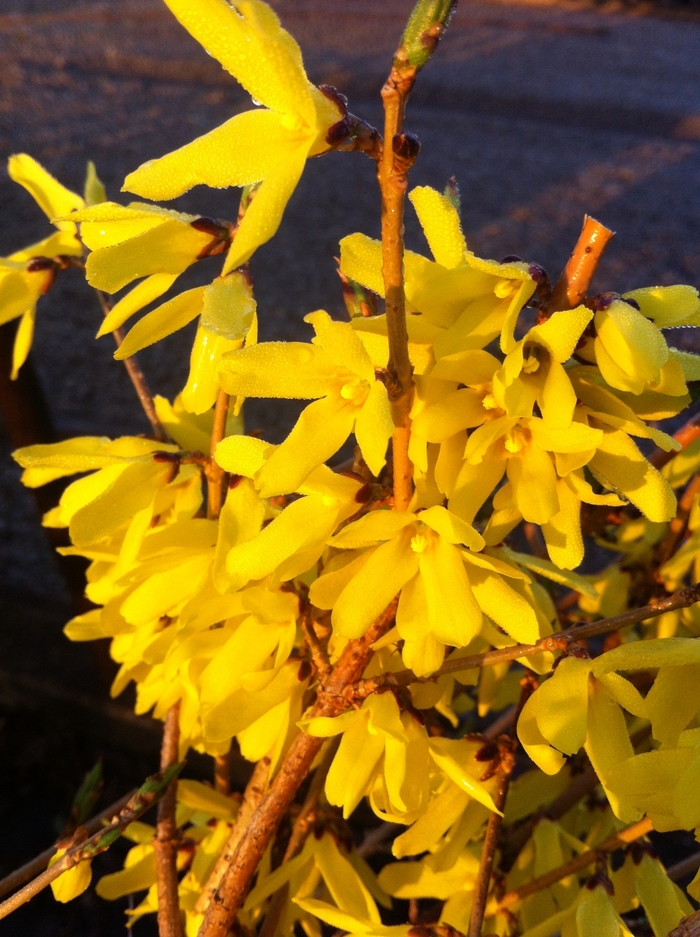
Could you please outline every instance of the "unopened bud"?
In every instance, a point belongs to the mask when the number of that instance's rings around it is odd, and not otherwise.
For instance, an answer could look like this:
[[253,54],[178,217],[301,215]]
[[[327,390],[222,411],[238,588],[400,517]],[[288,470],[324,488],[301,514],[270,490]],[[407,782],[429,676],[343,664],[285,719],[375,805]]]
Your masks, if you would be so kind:
[[456,0],[418,0],[406,26],[395,59],[395,64],[400,68],[407,65],[419,71],[428,62],[448,24],[456,6]]

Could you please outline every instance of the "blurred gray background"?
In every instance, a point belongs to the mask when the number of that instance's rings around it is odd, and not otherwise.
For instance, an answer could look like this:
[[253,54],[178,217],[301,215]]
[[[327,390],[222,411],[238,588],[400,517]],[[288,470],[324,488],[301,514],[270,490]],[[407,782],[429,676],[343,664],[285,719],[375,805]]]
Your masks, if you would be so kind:
[[[471,249],[496,260],[511,253],[542,264],[556,279],[576,239],[586,211],[617,232],[599,268],[595,291],[682,282],[700,285],[700,16],[693,5],[462,3],[436,57],[421,75],[407,114],[406,128],[419,135],[423,148],[410,181],[442,188],[453,174],[461,187],[463,224]],[[119,199],[123,177],[141,163],[176,148],[250,106],[233,79],[192,40],[158,0],[89,3],[66,0],[4,0],[0,17],[0,160],[22,150],[31,154],[68,186],[82,189],[86,160],[93,159],[112,199]],[[69,591],[40,523],[36,502],[20,485],[7,439],[0,434],[0,711],[0,743],[6,768],[0,778],[0,810],[7,834],[0,859],[7,867],[46,844],[81,774],[112,731],[111,770],[120,783],[154,765],[157,735],[143,720],[136,726],[123,705],[103,703],[110,673],[104,650],[69,645],[60,627],[73,612]],[[378,235],[378,200],[371,161],[359,154],[336,154],[310,162],[275,240],[258,251],[252,262],[263,339],[309,336],[301,317],[320,306],[341,317],[343,305],[333,259],[339,239],[353,230]],[[68,272],[40,304],[33,361],[57,435],[146,433],[147,426],[109,337],[94,341],[102,313],[76,272]],[[410,6],[409,0],[277,0],[274,5],[303,48],[310,78],[334,85],[349,97],[352,112],[379,123],[378,93]],[[0,257],[45,235],[47,223],[26,192],[9,180],[0,167]],[[153,390],[172,398],[186,378],[191,328],[139,356]],[[31,933],[111,933],[117,924],[102,918],[87,898],[57,924],[49,901],[32,913]],[[225,218],[235,218],[238,193],[197,188],[172,205],[183,210]],[[269,401],[250,405],[247,423],[279,441],[295,409]],[[208,260],[177,283],[179,289],[212,277],[216,264]],[[409,207],[406,243],[421,251],[425,244]],[[29,917],[0,923],[0,934],[27,933]],[[692,334],[685,333],[673,343],[700,350]],[[37,789],[46,794],[37,813]]]

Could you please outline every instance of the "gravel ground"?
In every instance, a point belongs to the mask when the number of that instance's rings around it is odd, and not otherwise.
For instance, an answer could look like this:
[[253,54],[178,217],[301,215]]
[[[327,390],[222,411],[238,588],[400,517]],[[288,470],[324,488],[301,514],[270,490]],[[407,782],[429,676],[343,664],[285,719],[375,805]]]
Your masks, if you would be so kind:
[[[461,184],[464,228],[472,249],[494,259],[513,253],[542,263],[555,277],[566,260],[587,211],[618,232],[600,266],[595,288],[623,290],[647,284],[700,283],[700,58],[700,22],[684,8],[684,18],[646,16],[597,8],[472,3],[461,7],[439,53],[420,78],[406,121],[424,145],[411,182],[442,187],[453,173]],[[123,177],[143,161],[162,154],[200,135],[250,104],[232,79],[184,32],[157,1],[77,3],[66,0],[5,0],[0,17],[0,157],[28,151],[70,187],[81,187],[86,159],[94,159],[112,197],[117,199]],[[263,338],[307,336],[303,314],[318,307],[343,315],[333,260],[339,238],[355,230],[378,234],[378,203],[370,161],[359,155],[336,154],[311,162],[285,216],[279,236],[252,260]],[[0,637],[4,667],[29,677],[49,676],[61,685],[102,693],[109,673],[85,648],[67,646],[59,629],[70,612],[68,595],[30,496],[20,487],[7,442],[0,442],[0,593],[7,602]],[[147,429],[121,365],[112,361],[110,339],[93,340],[101,313],[77,276],[68,272],[40,305],[34,360],[59,435],[141,433]],[[386,0],[380,6],[356,0],[285,0],[274,4],[303,47],[310,76],[348,93],[352,111],[379,122],[378,93],[409,2]],[[0,784],[0,813],[27,822],[42,766],[56,779],[31,828],[44,831],[69,800],[68,787],[91,765],[95,744],[67,726],[53,730],[44,709],[28,717],[21,702],[7,702],[8,722],[0,736],[27,791],[20,810]],[[0,256],[42,236],[46,226],[29,197],[0,171]],[[50,924],[50,903],[38,904],[34,916],[0,924],[0,934],[111,934],[118,924],[103,920],[87,897],[81,908]],[[141,355],[152,388],[172,397],[185,381],[190,333],[187,329]],[[176,208],[221,217],[233,217],[237,198],[231,192],[197,189],[173,203]],[[279,441],[296,408],[272,402],[251,405],[247,421]],[[8,865],[45,843],[15,833],[5,856]],[[425,247],[414,217],[407,218],[407,241],[416,250]],[[201,282],[213,272],[205,263],[178,284],[178,289]],[[127,778],[118,740],[114,742],[113,775]],[[19,756],[20,744],[39,745],[36,756]],[[683,347],[700,347],[691,333],[683,333]],[[61,740],[61,759],[44,737]],[[133,759],[133,774],[142,771],[145,756]]]

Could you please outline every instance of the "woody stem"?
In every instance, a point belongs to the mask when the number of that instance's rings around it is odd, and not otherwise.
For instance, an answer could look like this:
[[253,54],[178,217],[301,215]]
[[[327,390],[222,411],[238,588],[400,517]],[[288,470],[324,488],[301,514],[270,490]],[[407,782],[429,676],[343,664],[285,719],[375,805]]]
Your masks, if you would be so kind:
[[401,132],[406,101],[415,78],[415,69],[409,68],[398,70],[395,64],[381,92],[385,112],[384,143],[381,160],[378,165],[378,177],[382,202],[381,218],[382,226],[382,272],[384,283],[389,350],[388,371],[388,388],[392,406],[395,428],[393,436],[394,509],[406,511],[412,496],[412,466],[408,453],[410,434],[410,412],[413,386],[412,375],[413,370],[408,354],[403,263],[404,258],[403,222],[408,173],[419,151],[416,139]]
[[566,266],[555,286],[550,300],[545,309],[541,310],[538,320],[545,321],[553,312],[572,309],[581,304],[585,299],[591,282],[602,254],[608,242],[615,235],[612,231],[590,216],[586,215],[580,235]]
[[[158,925],[159,937],[182,937],[182,926],[180,914],[178,892],[177,861],[178,836],[175,816],[176,812],[177,780],[175,778],[170,784],[158,807],[156,831],[154,845],[157,879],[158,905]],[[164,727],[161,751],[161,771],[165,770],[178,762],[179,732],[179,702],[168,711]]]
[[[157,414],[153,398],[144,375],[134,355],[123,360],[124,365],[141,404],[143,410],[152,428],[154,437],[160,442],[170,442],[169,438]],[[103,315],[107,316],[111,310],[112,306],[111,300],[100,290],[95,290]],[[124,339],[124,329],[118,328],[112,332],[117,348],[121,346]]]

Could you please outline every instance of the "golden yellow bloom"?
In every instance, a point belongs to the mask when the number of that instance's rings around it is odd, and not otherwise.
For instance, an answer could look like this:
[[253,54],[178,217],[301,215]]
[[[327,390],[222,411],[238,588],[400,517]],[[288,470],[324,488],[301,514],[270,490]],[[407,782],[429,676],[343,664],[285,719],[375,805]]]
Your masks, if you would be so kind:
[[194,5],[188,0],[164,0],[172,13],[209,54],[218,60],[264,108],[244,112],[228,120],[225,124],[162,158],[145,163],[125,179],[124,189],[154,200],[173,199],[199,183],[218,188],[263,182],[239,227],[225,263],[224,274],[243,264],[261,244],[272,238],[278,228],[285,207],[298,182],[307,159],[330,149],[326,139],[329,129],[343,117],[338,106],[307,80],[298,44],[280,25],[275,12],[260,0],[238,0],[233,6],[223,0],[200,0]]
[[[29,354],[33,339],[37,302],[52,284],[57,270],[73,257],[80,257],[82,253],[75,223],[55,219],[85,205],[83,198],[64,187],[28,154],[15,154],[8,159],[8,172],[11,178],[26,189],[58,230],[48,237],[5,258],[0,258],[0,325],[21,317],[14,345],[11,378],[16,379],[19,370]],[[89,163],[86,189],[94,195],[94,166]]]
[[224,355],[221,361],[220,379],[222,388],[230,394],[257,397],[319,398],[305,409],[287,439],[272,451],[254,477],[263,497],[289,493],[297,489],[313,471],[338,451],[352,431],[371,471],[377,475],[385,462],[387,444],[394,428],[386,388],[375,376],[375,370],[368,353],[349,323],[334,322],[323,310],[305,316],[316,332],[313,344],[273,342],[263,343]]

